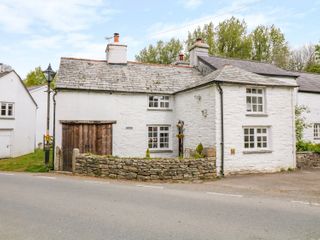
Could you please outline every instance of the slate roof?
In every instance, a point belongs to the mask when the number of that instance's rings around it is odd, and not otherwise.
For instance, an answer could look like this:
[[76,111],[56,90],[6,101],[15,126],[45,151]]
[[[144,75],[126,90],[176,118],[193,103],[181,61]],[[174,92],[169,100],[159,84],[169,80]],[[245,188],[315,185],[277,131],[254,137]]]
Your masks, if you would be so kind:
[[187,66],[161,65],[159,64],[145,64],[133,62],[129,62],[125,65],[115,64],[109,64],[105,61],[68,58],[61,58],[56,84],[57,89],[65,88],[72,89],[104,90],[111,91],[136,92],[161,93],[171,94],[195,82],[201,81],[203,77],[199,71],[194,68]]
[[166,65],[154,64],[149,64],[133,62],[129,62],[125,65],[115,64],[109,64],[105,61],[99,60],[95,60],[68,58],[61,58],[60,66],[57,77],[56,84],[56,89],[93,90],[152,93],[161,93],[172,94],[196,87],[208,84],[214,81],[241,84],[245,84],[271,86],[278,86],[297,87],[296,82],[288,83],[271,77],[267,77],[252,73],[234,66],[226,65],[218,70],[212,72],[204,77],[196,68],[185,66]]
[[297,77],[299,74],[287,71],[280,68],[274,65],[269,63],[265,63],[256,61],[227,58],[226,58],[214,56],[199,56],[200,59],[211,66],[216,69],[220,69],[225,65],[232,65],[247,71],[259,74],[274,76],[284,76]]
[[10,73],[11,72],[5,71],[7,72],[0,72],[0,78]]
[[274,78],[271,77],[267,77],[246,71],[237,67],[230,65],[226,65],[218,70],[214,71],[207,75],[200,81],[187,86],[185,89],[193,88],[198,86],[205,85],[212,82],[230,83],[243,84],[251,85],[272,86],[298,87],[295,81],[293,81],[291,83]]
[[26,88],[30,91],[31,91],[35,90],[39,88],[43,88],[41,87],[46,86],[46,84],[42,84],[42,85],[33,86],[29,87]]
[[297,80],[299,87],[299,91],[304,92],[309,92],[320,93],[320,74],[304,73],[299,73],[300,76],[297,79]]

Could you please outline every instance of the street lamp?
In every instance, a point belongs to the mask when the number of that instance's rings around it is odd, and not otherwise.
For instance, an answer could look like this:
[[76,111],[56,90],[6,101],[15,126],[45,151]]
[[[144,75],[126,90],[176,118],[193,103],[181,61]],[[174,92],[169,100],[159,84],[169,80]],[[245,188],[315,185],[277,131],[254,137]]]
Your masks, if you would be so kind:
[[50,135],[49,131],[50,125],[50,92],[51,94],[50,85],[51,83],[55,74],[51,67],[51,64],[49,64],[48,68],[44,71],[43,72],[46,78],[47,82],[47,120],[46,131],[44,148],[45,154],[45,164],[47,165],[49,164],[50,148]]

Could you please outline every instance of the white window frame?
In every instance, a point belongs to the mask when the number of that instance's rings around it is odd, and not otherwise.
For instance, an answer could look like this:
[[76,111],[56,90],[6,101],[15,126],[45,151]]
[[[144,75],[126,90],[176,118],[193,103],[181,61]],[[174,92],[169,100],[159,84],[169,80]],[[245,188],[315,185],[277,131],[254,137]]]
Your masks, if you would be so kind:
[[[148,108],[151,109],[170,109],[171,105],[171,99],[169,95],[149,95],[148,98]],[[152,101],[151,99],[152,97]],[[158,106],[155,106],[156,105]]]
[[269,150],[271,149],[270,132],[270,127],[266,126],[244,126],[243,129],[243,149],[246,151],[262,151]]
[[320,123],[315,123],[313,124],[314,136],[315,141],[316,140],[320,139]]
[[[14,118],[15,112],[15,107],[13,102],[0,102],[0,118]],[[3,111],[2,107],[5,106],[5,110],[4,108],[5,113],[3,116],[2,111]],[[9,113],[9,106],[11,106],[12,107],[10,116]]]
[[[257,87],[246,87],[246,110],[247,114],[265,114],[266,112],[266,99],[265,88]],[[250,99],[250,101],[247,100]],[[261,110],[258,109],[262,108],[261,109]],[[261,98],[261,103],[260,101]]]
[[[148,142],[148,148],[151,150],[170,150],[171,144],[171,127],[168,125],[149,125],[147,126]],[[168,146],[161,146],[162,143],[166,143],[164,144]],[[167,134],[167,136],[161,136],[161,134]],[[166,141],[162,141],[166,139],[168,140]],[[151,145],[149,145],[153,143],[155,144]],[[149,141],[151,140],[152,142]],[[151,132],[151,136],[150,134]]]

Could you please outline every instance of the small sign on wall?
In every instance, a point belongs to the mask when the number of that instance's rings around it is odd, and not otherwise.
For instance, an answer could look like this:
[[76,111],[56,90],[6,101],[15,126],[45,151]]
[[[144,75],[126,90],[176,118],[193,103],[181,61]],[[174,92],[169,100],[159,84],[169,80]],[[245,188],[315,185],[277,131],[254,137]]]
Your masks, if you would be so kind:
[[231,148],[230,153],[231,155],[235,155],[236,150],[234,149],[236,148]]
[[124,129],[129,130],[133,130],[133,127],[132,126],[128,126]]

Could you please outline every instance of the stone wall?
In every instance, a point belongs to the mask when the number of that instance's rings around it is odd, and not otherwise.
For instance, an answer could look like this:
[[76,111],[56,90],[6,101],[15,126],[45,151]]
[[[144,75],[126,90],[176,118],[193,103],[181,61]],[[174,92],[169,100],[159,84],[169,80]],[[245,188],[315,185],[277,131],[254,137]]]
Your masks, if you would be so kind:
[[74,173],[82,175],[100,177],[106,177],[118,179],[135,180],[145,181],[152,180],[161,180],[176,181],[180,180],[184,181],[203,180],[211,180],[216,178],[215,158],[191,159],[165,158],[150,159],[136,158],[117,158],[105,156],[100,156],[84,154],[80,154],[74,158]]
[[306,152],[297,152],[296,158],[297,162],[297,168],[320,168],[320,153]]

